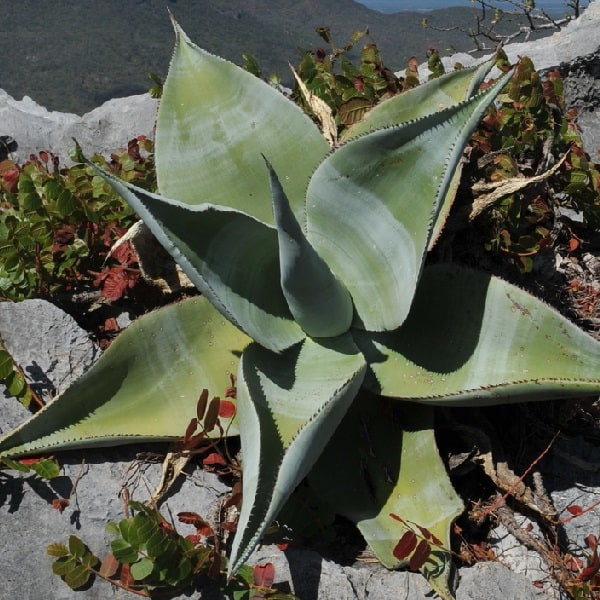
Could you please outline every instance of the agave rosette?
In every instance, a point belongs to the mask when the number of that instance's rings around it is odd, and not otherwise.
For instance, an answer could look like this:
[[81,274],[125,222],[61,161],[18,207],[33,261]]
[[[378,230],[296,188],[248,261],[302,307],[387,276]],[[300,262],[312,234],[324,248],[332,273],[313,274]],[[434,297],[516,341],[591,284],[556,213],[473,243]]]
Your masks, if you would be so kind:
[[244,501],[230,559],[230,574],[242,565],[301,480],[308,475],[317,494],[339,512],[354,520],[381,561],[391,569],[406,562],[394,553],[398,540],[414,524],[443,543],[420,567],[439,592],[448,597],[449,527],[464,506],[450,484],[433,437],[432,411],[435,404],[477,405],[598,393],[600,344],[539,300],[500,279],[449,264],[425,266],[425,256],[440,231],[457,187],[463,150],[483,114],[505,83],[501,79],[479,94],[479,85],[491,65],[449,74],[379,105],[345,135],[344,144],[332,151],[314,123],[278,91],[239,68],[198,48],[176,24],[176,45],[159,110],[156,133],[156,166],[160,194],[147,193],[99,170],[99,174],[125,198],[204,295],[139,318],[86,375],[37,416],[0,440],[0,455],[11,456],[58,448],[177,438],[185,430],[202,387],[217,395],[224,388],[228,372],[238,372],[237,417],[228,431],[242,436]]

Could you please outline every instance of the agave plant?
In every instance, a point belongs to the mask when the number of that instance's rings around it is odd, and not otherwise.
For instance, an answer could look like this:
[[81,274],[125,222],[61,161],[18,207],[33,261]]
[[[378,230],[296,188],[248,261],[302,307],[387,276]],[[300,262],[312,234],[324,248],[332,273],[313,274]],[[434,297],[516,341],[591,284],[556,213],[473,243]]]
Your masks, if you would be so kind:
[[600,392],[600,344],[539,300],[500,279],[450,264],[425,265],[426,255],[440,231],[457,186],[463,149],[478,121],[504,85],[502,79],[478,93],[490,65],[450,74],[380,104],[345,135],[344,143],[332,150],[313,122],[279,92],[243,70],[195,46],[176,23],[176,44],[158,115],[156,133],[156,164],[159,194],[145,192],[98,170],[102,177],[126,199],[203,294],[140,318],[123,333],[87,374],[26,423],[0,440],[0,458],[67,448],[180,438],[194,412],[199,392],[205,388],[217,396],[227,384],[229,373],[237,373],[237,415],[226,432],[241,435],[244,500],[229,562],[230,575],[242,565],[297,486],[306,476],[321,501],[355,521],[381,562],[392,569],[404,565],[418,550],[397,547],[408,531],[417,532],[431,551],[416,564],[443,596],[449,597],[449,528],[464,506],[450,483],[434,442],[433,415],[434,405],[484,405]]

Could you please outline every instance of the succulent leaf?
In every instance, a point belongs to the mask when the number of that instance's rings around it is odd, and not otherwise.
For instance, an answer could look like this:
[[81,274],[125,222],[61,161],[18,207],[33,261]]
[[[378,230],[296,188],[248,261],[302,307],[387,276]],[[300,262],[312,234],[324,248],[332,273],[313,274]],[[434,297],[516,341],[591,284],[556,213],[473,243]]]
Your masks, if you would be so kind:
[[373,131],[397,125],[401,123],[412,121],[461,103],[476,94],[480,85],[495,63],[495,58],[476,66],[454,71],[443,75],[388,99],[382,102],[368,112],[364,118],[345,131],[342,137],[342,141],[347,141]]
[[329,146],[312,121],[280,92],[241,68],[209,53],[193,44],[178,24],[174,23],[176,38],[175,50],[165,83],[157,120],[155,151],[158,185],[161,194],[191,204],[211,203],[238,209],[267,223],[272,223],[269,183],[265,176],[261,153],[269,156],[283,184],[294,210],[298,212],[303,209],[304,195],[311,174],[329,150]]
[[356,311],[355,325],[372,331],[393,330],[402,324],[411,305],[434,224],[469,136],[487,107],[504,85],[505,80],[499,80],[485,92],[443,111],[403,125],[373,132],[349,142],[324,160],[311,179],[307,193],[307,238],[350,292]]
[[[448,581],[451,572],[450,527],[465,507],[453,488],[437,449],[433,427],[433,407],[402,403],[361,392],[344,418],[308,477],[310,486],[327,505],[356,524],[370,547],[384,566],[391,569],[406,566],[407,560],[401,561],[393,554],[397,543],[408,530],[423,528],[442,542],[442,547],[433,547],[428,559],[420,569],[430,583],[443,598],[451,597]],[[357,477],[348,477],[348,473],[357,473]],[[389,514],[394,514],[403,520],[392,518]]]
[[309,471],[354,398],[362,382],[366,368],[364,360],[348,333],[340,337],[323,340],[307,339],[279,356],[255,344],[250,345],[244,353],[238,372],[238,424],[241,438],[243,459],[243,490],[244,500],[230,558],[230,573],[235,573],[252,551],[293,490]]
[[[180,439],[194,413],[199,394],[204,389],[215,395],[222,395],[229,382],[229,373],[236,372],[241,353],[248,342],[248,338],[228,322],[203,298],[196,297],[161,309],[139,318],[118,337],[88,372],[58,397],[20,426],[0,439],[0,456],[16,456],[71,448],[111,446],[142,442]],[[234,425],[227,428],[230,434],[237,433]]]
[[[366,117],[347,130],[342,137],[346,141],[375,130],[393,126],[399,123],[411,121],[460,103],[474,96],[478,91],[481,84],[496,62],[495,57],[480,65],[448,73],[386,100],[367,113]],[[453,202],[460,181],[462,170],[462,162],[458,162],[438,217],[435,222],[428,250],[432,248],[440,235]]]
[[563,398],[597,393],[600,388],[600,343],[537,298],[503,280],[478,272],[448,264],[425,268],[411,312],[402,327],[393,333],[373,334],[357,331],[352,334],[371,367],[364,384],[371,390],[382,395],[435,404],[473,406],[541,399]]
[[279,242],[279,253],[282,289],[294,318],[308,335],[314,337],[336,337],[348,331],[352,321],[353,313],[352,300],[348,292],[309,243],[293,213],[281,184],[270,164],[268,164],[270,174],[273,197],[273,207]]
[[224,316],[251,337],[273,351],[280,351],[296,343],[303,338],[304,334],[293,318],[281,289],[278,256],[278,240],[276,230],[248,215],[232,209],[208,204],[190,206],[135,187],[95,167],[98,172],[133,208],[167,251],[171,254],[194,284]]

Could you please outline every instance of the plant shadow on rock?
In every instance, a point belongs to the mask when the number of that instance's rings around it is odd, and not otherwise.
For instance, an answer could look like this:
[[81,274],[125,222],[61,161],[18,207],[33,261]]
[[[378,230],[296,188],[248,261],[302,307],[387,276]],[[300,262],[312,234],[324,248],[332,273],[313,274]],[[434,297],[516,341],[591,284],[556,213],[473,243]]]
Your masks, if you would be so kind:
[[42,479],[33,473],[26,476],[19,475],[15,476],[4,473],[0,474],[0,506],[9,505],[8,513],[14,513],[18,511],[23,500],[28,486],[30,490],[50,504],[57,498],[63,498],[68,496],[73,486],[71,478],[67,476],[61,476],[48,480]]

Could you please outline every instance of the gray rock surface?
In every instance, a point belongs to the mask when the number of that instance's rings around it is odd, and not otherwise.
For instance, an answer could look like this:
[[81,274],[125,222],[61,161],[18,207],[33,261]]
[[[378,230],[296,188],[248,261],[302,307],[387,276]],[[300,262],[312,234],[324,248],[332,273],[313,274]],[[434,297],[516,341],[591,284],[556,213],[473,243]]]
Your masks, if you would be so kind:
[[18,150],[12,154],[19,163],[26,160],[31,153],[37,154],[41,150],[49,151],[59,156],[63,164],[70,164],[68,157],[69,150],[74,147],[73,137],[77,140],[88,156],[97,153],[108,155],[119,148],[126,146],[128,140],[140,135],[144,135],[152,139],[158,101],[147,95],[132,96],[127,98],[109,100],[101,106],[80,117],[74,114],[49,111],[28,97],[16,100],[0,89],[0,135],[10,135],[18,142]]
[[[600,506],[594,506],[600,499],[600,448],[579,437],[575,438],[557,440],[556,448],[550,457],[546,467],[549,474],[546,478],[547,486],[551,493],[552,500],[559,514],[565,536],[569,541],[572,553],[579,556],[586,547],[585,538],[590,534],[600,535]],[[566,508],[576,505],[584,509],[593,508],[575,517]]]
[[[101,559],[109,553],[112,536],[106,532],[106,525],[111,521],[119,522],[124,516],[124,505],[120,494],[125,484],[132,498],[144,502],[148,500],[159,481],[161,464],[136,461],[135,452],[158,449],[153,447],[88,452],[82,453],[64,453],[60,455],[61,475],[57,478],[47,481],[30,474],[3,473],[0,483],[0,537],[3,541],[0,594],[1,599],[38,600],[79,600],[132,599],[133,595],[118,589],[103,581],[96,581],[89,590],[74,592],[58,577],[51,572],[52,558],[46,555],[46,547],[53,542],[68,543],[69,535],[77,535]],[[214,475],[200,471],[193,471],[182,477],[171,494],[161,505],[162,514],[176,521],[177,512],[192,511],[206,515],[227,489]],[[61,513],[50,504],[55,498],[70,498],[70,505]],[[177,524],[179,531],[184,534],[194,533],[193,527]],[[71,491],[76,481],[76,492]]]
[[[52,304],[41,299],[33,299],[18,303],[4,302],[0,303],[0,335],[7,349],[26,374],[34,390],[41,398],[48,400],[65,388],[88,369],[100,354],[98,349],[89,338],[88,334],[79,327],[73,318]],[[13,417],[8,422],[4,420],[0,421],[0,432],[6,432],[7,426],[11,428],[23,420],[28,413],[20,404],[8,401],[6,409],[12,411]]]
[[[596,162],[600,160],[600,50],[596,49],[592,54],[578,57],[571,61],[561,63],[560,70],[565,82],[565,100],[568,106],[577,108],[579,113],[577,122],[581,130],[585,149]],[[600,2],[596,1],[595,4],[600,6]]]
[[478,563],[470,568],[461,570],[461,583],[457,591],[456,600],[489,600],[493,598],[502,598],[514,600],[529,600],[547,598],[546,594],[532,585],[528,579],[507,569],[501,564],[497,562]]

